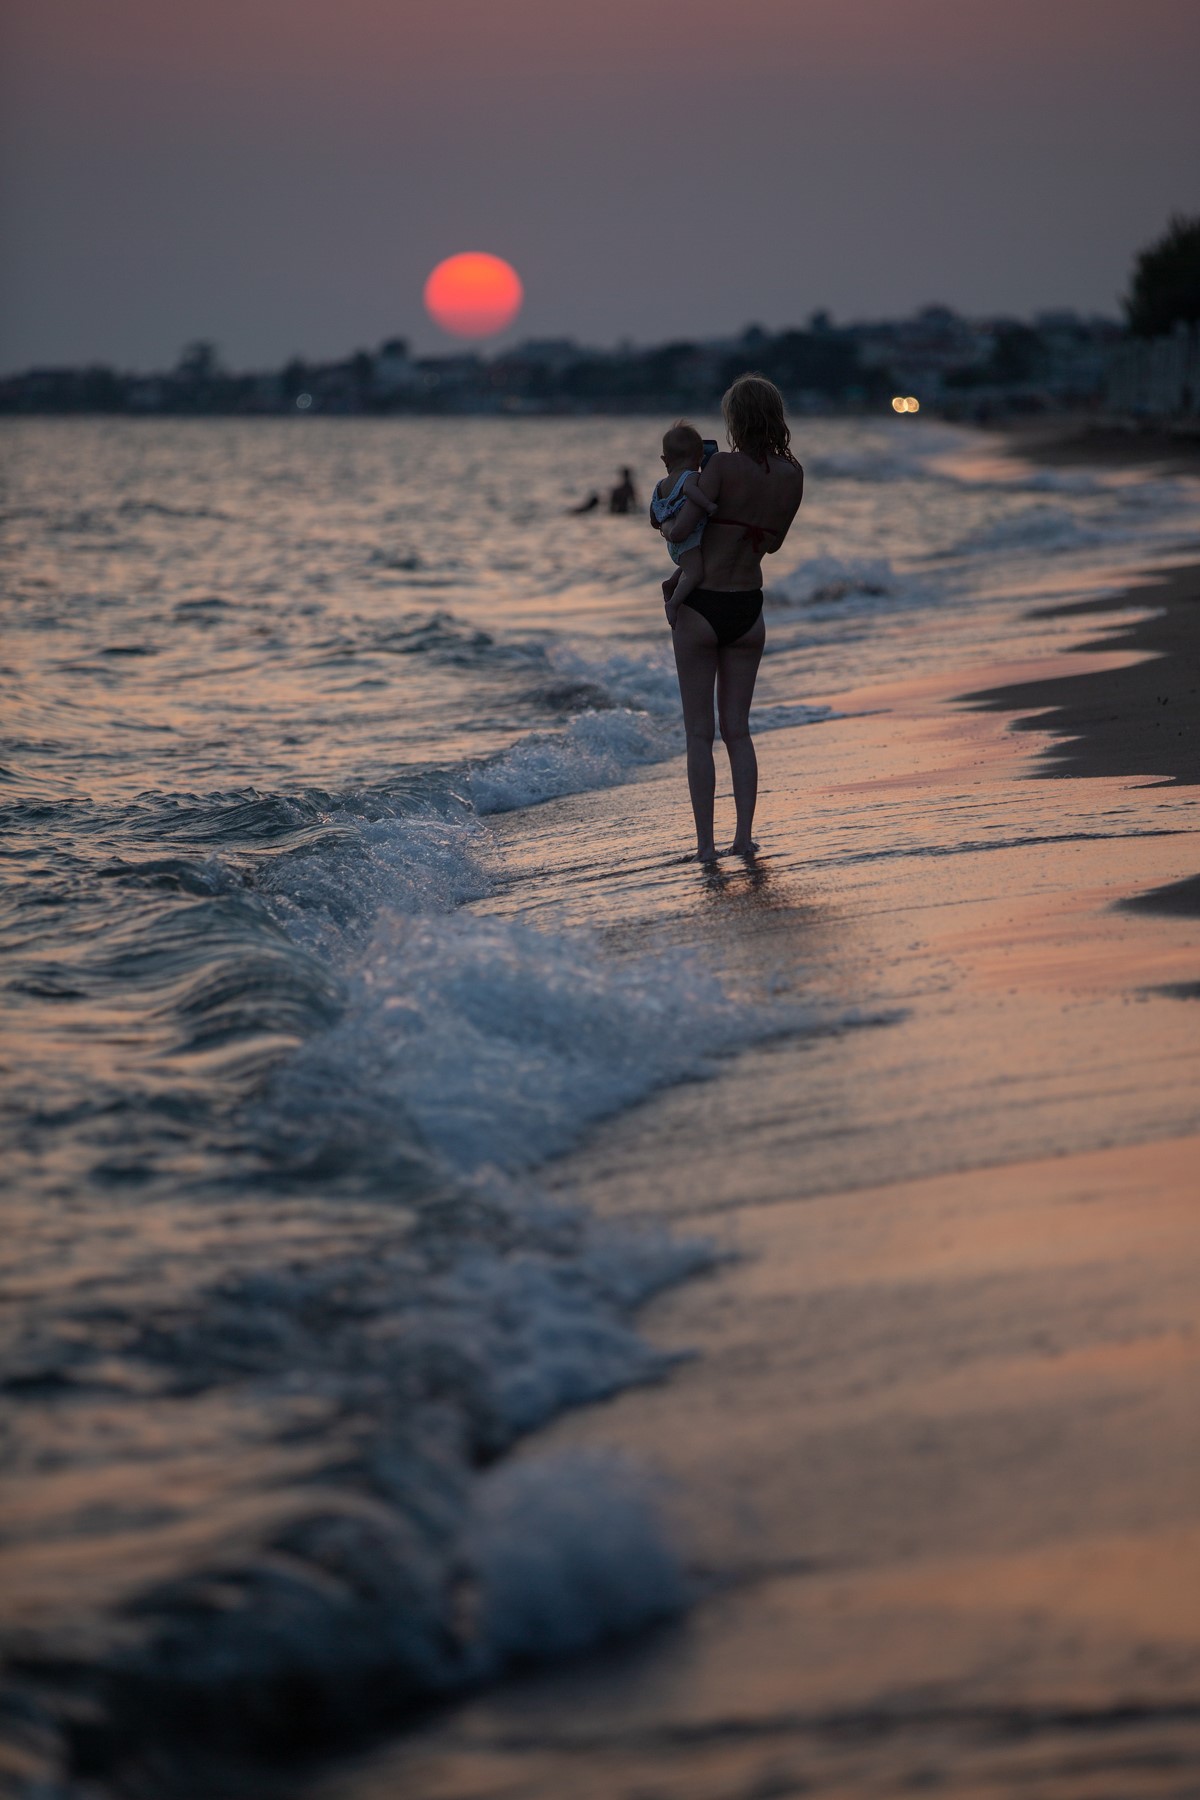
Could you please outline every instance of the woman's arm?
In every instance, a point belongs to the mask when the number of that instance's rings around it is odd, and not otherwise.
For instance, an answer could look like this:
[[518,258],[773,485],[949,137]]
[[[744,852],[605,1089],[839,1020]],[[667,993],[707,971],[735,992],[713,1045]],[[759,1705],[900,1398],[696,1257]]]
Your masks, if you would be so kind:
[[679,542],[685,538],[716,509],[719,499],[722,466],[727,459],[726,453],[718,452],[711,458],[699,474],[688,481],[685,491],[696,486],[707,505],[689,497],[680,511],[663,529],[663,536],[670,542]]
[[701,490],[706,496],[715,502],[719,501],[723,469],[729,461],[729,452],[717,451],[712,455],[699,473],[697,480]]
[[688,476],[684,483],[682,491],[683,497],[698,504],[709,517],[717,510],[717,500],[708,498],[700,485],[698,475],[694,474]]
[[797,465],[799,477],[799,490],[787,520],[783,527],[775,534],[777,542],[764,544],[764,549],[767,554],[773,554],[777,553],[790,530],[803,499],[804,485],[804,470]]
[[675,543],[682,541],[701,523],[707,519],[708,514],[698,501],[689,498],[675,515],[666,522],[662,528],[662,534],[668,542]]

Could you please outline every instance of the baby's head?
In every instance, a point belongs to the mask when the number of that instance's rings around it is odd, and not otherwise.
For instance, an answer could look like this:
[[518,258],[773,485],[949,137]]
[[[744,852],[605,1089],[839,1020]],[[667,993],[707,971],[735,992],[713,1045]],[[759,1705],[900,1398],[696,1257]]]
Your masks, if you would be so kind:
[[703,441],[699,432],[692,425],[680,420],[665,433],[663,440],[662,459],[669,471],[684,468],[698,470],[703,456]]

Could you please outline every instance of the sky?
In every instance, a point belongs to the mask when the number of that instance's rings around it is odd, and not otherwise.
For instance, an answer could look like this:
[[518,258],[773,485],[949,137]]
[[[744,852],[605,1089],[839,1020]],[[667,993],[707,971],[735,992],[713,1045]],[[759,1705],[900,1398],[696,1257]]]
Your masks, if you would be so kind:
[[188,340],[213,339],[229,368],[275,367],[290,356],[335,357],[399,334],[423,354],[457,347],[422,312],[422,283],[437,260],[461,250],[486,250],[512,261],[525,284],[526,308],[507,338],[569,336],[596,345],[732,335],[751,323],[784,328],[825,307],[840,321],[894,316],[937,301],[972,315],[1063,307],[1115,315],[1135,251],[1161,233],[1173,212],[1200,213],[1200,0],[5,0],[0,47],[0,369],[101,360],[129,370],[170,366]]

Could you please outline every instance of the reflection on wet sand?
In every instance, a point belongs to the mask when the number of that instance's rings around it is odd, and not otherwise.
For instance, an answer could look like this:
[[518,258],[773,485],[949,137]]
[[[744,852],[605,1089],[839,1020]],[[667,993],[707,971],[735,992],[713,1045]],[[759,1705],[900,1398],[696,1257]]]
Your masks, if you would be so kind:
[[[632,1657],[510,1685],[320,1787],[322,1800],[380,1800],[389,1793],[606,1797],[645,1786],[671,1800],[758,1792],[891,1795],[932,1784],[974,1800],[1027,1791],[1078,1800],[1108,1791],[1179,1799],[1199,1756],[1200,1644],[1192,1596],[1200,1579],[1194,1306],[1200,1247],[1194,1203],[1200,1051],[1191,1004],[1200,949],[1190,914],[1196,831],[1188,794],[1098,774],[1092,781],[1036,781],[1038,736],[1012,732],[1002,711],[963,712],[953,686],[921,681],[862,718],[772,738],[763,751],[767,884],[737,870],[704,877],[704,908],[690,911],[678,877],[659,899],[663,938],[712,934],[736,980],[856,992],[876,1026],[752,1049],[713,1085],[666,1094],[560,1165],[557,1186],[613,1217],[650,1208],[713,1234],[736,1258],[653,1308],[655,1341],[700,1352],[667,1392],[642,1392],[553,1427],[550,1446],[604,1445],[653,1459],[673,1477],[672,1519],[697,1568],[722,1574],[686,1620]],[[587,802],[591,829],[638,852],[679,801],[658,775],[630,795]],[[1025,670],[1048,700],[1100,667],[1118,685],[1125,665],[1112,658]],[[578,806],[568,823],[546,812],[532,860],[550,859],[559,824],[579,830]],[[537,896],[545,917],[573,905],[570,879]],[[614,933],[627,891],[616,868],[606,889]]]

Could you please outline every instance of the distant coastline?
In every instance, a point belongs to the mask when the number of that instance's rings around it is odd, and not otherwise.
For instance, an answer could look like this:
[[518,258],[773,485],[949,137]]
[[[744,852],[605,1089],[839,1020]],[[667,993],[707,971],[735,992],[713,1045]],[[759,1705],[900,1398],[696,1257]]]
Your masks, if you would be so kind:
[[1116,321],[1067,311],[1039,313],[1031,322],[1002,317],[968,319],[943,306],[928,306],[907,319],[838,325],[820,312],[803,327],[773,333],[754,326],[731,338],[599,351],[565,339],[531,340],[488,357],[478,352],[420,357],[400,338],[324,363],[293,356],[277,370],[234,372],[224,367],[213,343],[189,344],[171,371],[127,374],[105,365],[35,368],[0,378],[0,414],[240,415],[564,415],[711,412],[731,378],[751,366],[775,379],[795,411],[808,414],[878,412],[896,394],[911,394],[946,417],[983,421],[1015,414],[1093,408],[1102,404],[1129,340]]

